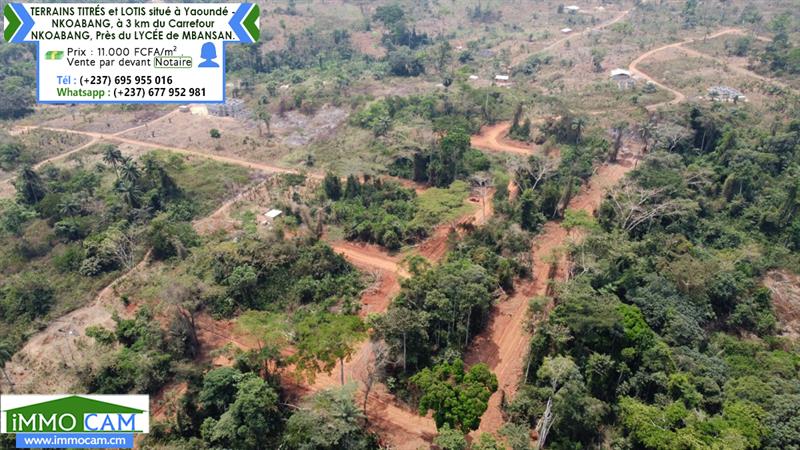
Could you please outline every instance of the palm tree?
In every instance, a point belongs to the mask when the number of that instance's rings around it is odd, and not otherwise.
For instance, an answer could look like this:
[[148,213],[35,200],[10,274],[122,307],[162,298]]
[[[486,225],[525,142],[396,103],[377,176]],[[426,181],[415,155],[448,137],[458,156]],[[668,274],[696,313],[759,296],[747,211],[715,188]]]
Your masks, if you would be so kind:
[[643,142],[643,146],[642,153],[647,153],[650,141],[655,131],[655,124],[651,119],[639,126],[639,134]]
[[[267,130],[267,136],[269,137],[271,134],[270,123],[271,125],[271,115],[267,108],[266,104],[258,104],[256,111],[256,115],[257,119],[265,125]],[[259,125],[259,132],[261,135],[261,128]]]
[[70,217],[78,215],[82,211],[81,204],[75,196],[69,196],[63,200],[59,206],[60,210],[60,214],[63,216]]
[[105,146],[103,153],[103,161],[110,165],[116,170],[118,166],[123,160],[124,158],[121,152],[117,147],[112,145]]
[[158,172],[161,167],[158,161],[151,155],[148,155],[140,159],[143,161],[143,171],[146,177],[152,180],[156,179],[158,175]]
[[119,176],[121,180],[133,186],[137,186],[140,178],[140,171],[138,167],[134,161],[129,158],[125,158],[123,163],[120,168]]
[[577,117],[572,120],[571,127],[575,134],[575,143],[580,143],[583,129],[586,123],[585,119],[581,117]]
[[21,197],[23,202],[32,205],[37,203],[46,195],[46,190],[43,182],[38,174],[30,165],[26,165],[21,170],[19,176],[18,181],[14,183],[18,193]]
[[613,125],[612,132],[614,140],[612,147],[612,150],[609,156],[609,162],[617,162],[619,152],[622,147],[623,140],[624,134],[628,127],[628,124],[625,122],[619,122]]
[[140,192],[137,187],[133,184],[123,181],[119,181],[114,189],[118,192],[129,206],[134,209],[138,209],[141,205],[139,197]]
[[14,352],[14,348],[8,340],[0,341],[0,371],[8,383],[10,387],[11,392],[15,391],[14,390],[14,384],[5,369],[5,364],[12,359]]

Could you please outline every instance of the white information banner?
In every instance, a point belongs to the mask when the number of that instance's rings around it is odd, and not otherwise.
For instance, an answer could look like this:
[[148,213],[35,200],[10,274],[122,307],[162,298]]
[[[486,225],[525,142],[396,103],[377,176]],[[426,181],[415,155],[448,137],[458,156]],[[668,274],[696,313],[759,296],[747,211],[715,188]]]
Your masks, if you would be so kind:
[[230,43],[255,43],[259,37],[259,6],[249,3],[160,3],[156,4],[110,3],[38,3],[32,4],[10,3],[4,7],[4,38],[11,43],[34,43],[37,47],[37,100],[41,103],[217,103],[225,101],[225,46]]

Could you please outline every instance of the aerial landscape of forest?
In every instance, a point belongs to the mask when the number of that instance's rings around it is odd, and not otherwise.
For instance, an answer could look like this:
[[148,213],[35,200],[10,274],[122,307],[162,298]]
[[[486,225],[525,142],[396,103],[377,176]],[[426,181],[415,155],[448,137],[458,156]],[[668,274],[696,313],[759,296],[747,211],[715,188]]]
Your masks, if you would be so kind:
[[[228,46],[225,56],[226,104],[37,104],[35,46],[0,42],[0,394],[148,394],[150,432],[137,436],[135,449],[323,450],[732,449],[800,450],[800,3],[796,0],[343,0],[260,0],[260,39],[254,44]],[[0,434],[0,449],[16,448],[13,434]]]

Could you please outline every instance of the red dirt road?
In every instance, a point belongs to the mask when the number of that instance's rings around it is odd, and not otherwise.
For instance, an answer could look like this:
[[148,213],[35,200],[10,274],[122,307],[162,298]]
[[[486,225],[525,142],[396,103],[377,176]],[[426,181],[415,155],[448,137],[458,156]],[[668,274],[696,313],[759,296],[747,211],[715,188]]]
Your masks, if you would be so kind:
[[497,124],[483,127],[478,135],[471,136],[471,146],[478,149],[497,152],[513,153],[523,155],[531,155],[536,153],[537,151],[534,147],[518,141],[511,140],[506,137],[511,126],[510,122],[502,122]]
[[[536,237],[533,247],[534,265],[534,275],[532,280],[518,286],[515,294],[509,299],[495,305],[490,323],[485,331],[474,339],[472,346],[466,357],[466,361],[470,364],[481,362],[487,363],[498,378],[499,389],[490,399],[488,408],[483,417],[477,433],[473,433],[474,438],[480,432],[496,433],[504,422],[501,409],[501,402],[504,397],[509,400],[513,397],[525,369],[528,346],[531,337],[526,328],[528,300],[534,296],[547,294],[548,278],[553,255],[558,262],[555,278],[561,280],[565,279],[568,266],[566,255],[558,253],[570,237],[565,229],[561,227],[559,222],[551,221],[545,225],[541,234]],[[606,190],[619,182],[626,173],[634,167],[633,160],[623,160],[618,164],[606,164],[600,167],[581,192],[570,203],[570,208],[584,210],[592,214],[600,204]]]
[[[202,157],[224,163],[232,164],[269,173],[299,173],[294,170],[276,166],[210,153],[198,150],[189,149],[180,147],[174,147],[147,141],[133,139],[121,137],[119,133],[113,134],[73,130],[60,128],[44,127],[37,127],[37,128],[66,133],[80,134],[94,138],[115,142],[124,143],[154,149],[162,149],[178,153]],[[124,129],[123,133],[129,131]]]
[[329,242],[334,251],[343,255],[353,264],[358,267],[370,269],[373,268],[389,272],[396,273],[404,277],[411,276],[408,272],[400,266],[397,258],[389,254],[381,248],[375,245],[354,243],[343,241]]

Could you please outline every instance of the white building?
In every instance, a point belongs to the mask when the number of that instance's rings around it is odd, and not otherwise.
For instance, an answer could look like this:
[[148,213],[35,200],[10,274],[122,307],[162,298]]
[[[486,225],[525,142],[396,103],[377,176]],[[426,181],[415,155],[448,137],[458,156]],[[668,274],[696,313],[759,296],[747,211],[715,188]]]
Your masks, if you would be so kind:
[[244,114],[244,103],[241,99],[231,98],[224,103],[216,104],[210,104],[206,106],[209,115],[221,117],[238,117]]
[[738,103],[736,102],[747,102],[747,97],[740,91],[731,87],[719,85],[720,86],[713,86],[708,89],[708,98],[713,101]]
[[264,214],[268,219],[272,220],[276,218],[282,214],[282,211],[277,209],[271,209]]
[[510,76],[508,75],[498,75],[500,74],[494,76],[496,77],[494,78],[495,82],[498,86],[509,86],[511,85]]
[[633,77],[631,72],[625,69],[618,68],[610,71],[610,76],[611,80],[617,83],[619,89],[624,90],[631,89],[635,87],[636,81]]

